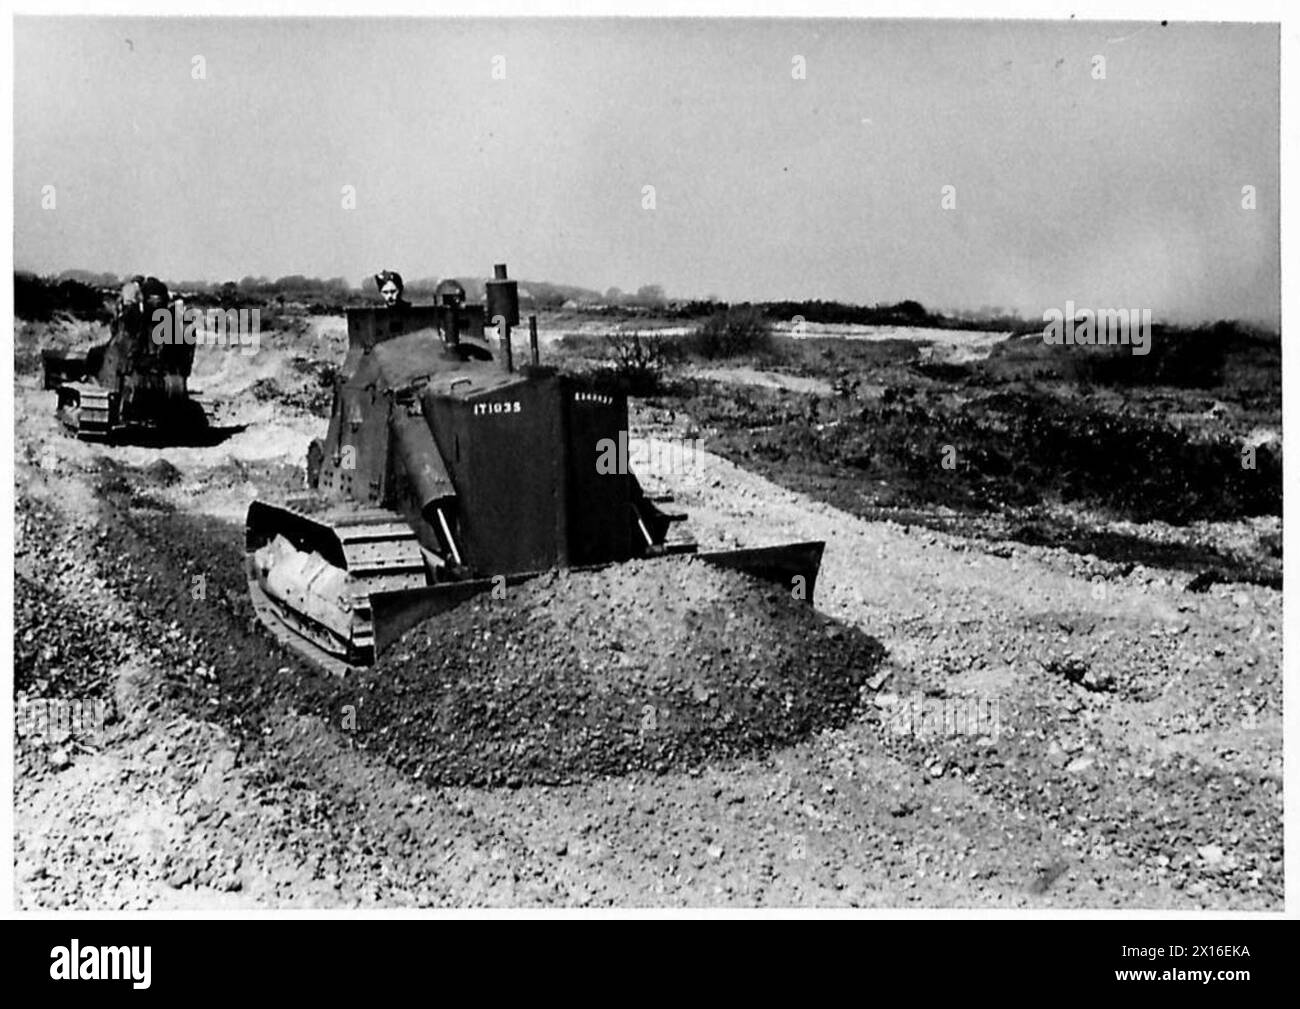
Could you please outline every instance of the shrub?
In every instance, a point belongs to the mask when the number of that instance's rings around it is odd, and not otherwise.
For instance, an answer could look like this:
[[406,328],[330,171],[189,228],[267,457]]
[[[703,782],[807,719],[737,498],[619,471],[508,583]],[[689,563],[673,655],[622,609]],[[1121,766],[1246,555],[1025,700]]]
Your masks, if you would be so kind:
[[769,356],[773,350],[771,326],[761,310],[753,305],[740,305],[716,312],[707,319],[688,340],[687,346],[692,353],[709,360],[734,358],[745,356]]
[[58,312],[68,313],[75,318],[105,323],[111,316],[107,296],[95,288],[74,279],[56,281],[39,277],[33,274],[15,271],[14,276],[14,312],[17,317],[48,322]]
[[664,372],[675,356],[675,347],[666,336],[631,332],[606,334],[605,341],[614,362],[614,369],[619,388],[632,395],[649,395],[660,391]]

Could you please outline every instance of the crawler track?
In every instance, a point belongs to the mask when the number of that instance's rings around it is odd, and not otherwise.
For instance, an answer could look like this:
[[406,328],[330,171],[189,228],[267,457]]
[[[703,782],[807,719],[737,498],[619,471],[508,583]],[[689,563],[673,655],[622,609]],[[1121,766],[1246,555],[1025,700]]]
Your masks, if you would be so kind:
[[[376,624],[372,599],[377,594],[427,587],[427,579],[419,545],[409,526],[395,513],[385,509],[343,505],[322,511],[309,511],[310,502],[277,506],[255,501],[250,510],[246,538],[248,583],[255,609],[268,628],[282,642],[336,674],[373,663],[376,649]],[[267,590],[267,574],[256,554],[279,536],[284,537],[300,554],[317,556],[329,567],[346,573],[344,594],[327,597],[310,583],[290,589],[281,599]],[[332,573],[323,567],[317,586]]]

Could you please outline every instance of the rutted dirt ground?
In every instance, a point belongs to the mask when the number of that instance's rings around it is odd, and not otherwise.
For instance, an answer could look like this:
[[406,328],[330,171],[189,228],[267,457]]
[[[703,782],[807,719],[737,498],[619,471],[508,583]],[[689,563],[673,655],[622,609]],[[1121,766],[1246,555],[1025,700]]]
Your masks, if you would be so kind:
[[[448,905],[1034,906],[1277,909],[1282,907],[1281,591],[1235,582],[1187,591],[1187,573],[1107,563],[1049,548],[977,541],[894,523],[865,521],[666,438],[688,425],[634,420],[662,465],[645,477],[652,490],[673,490],[705,547],[826,539],[816,617],[799,626],[829,663],[857,656],[853,701],[834,719],[734,755],[722,747],[654,769],[576,776],[566,785],[516,780],[480,787],[434,784],[376,740],[362,689],[355,702],[334,683],[329,704],[282,686],[310,676],[253,621],[238,567],[247,501],[296,487],[306,443],[324,424],[295,404],[312,398],[315,376],[292,359],[329,360],[342,346],[327,324],[300,334],[292,354],[273,345],[238,361],[207,350],[197,376],[226,436],[216,445],[164,449],[79,445],[55,429],[52,398],[29,372],[17,379],[16,646],[20,697],[111,697],[114,714],[103,731],[20,737],[16,753],[15,842],[20,907],[156,907]],[[634,732],[652,735],[673,726],[674,706],[627,699]],[[982,721],[959,732],[933,721],[944,704],[981,703]],[[736,666],[766,661],[736,640]]]

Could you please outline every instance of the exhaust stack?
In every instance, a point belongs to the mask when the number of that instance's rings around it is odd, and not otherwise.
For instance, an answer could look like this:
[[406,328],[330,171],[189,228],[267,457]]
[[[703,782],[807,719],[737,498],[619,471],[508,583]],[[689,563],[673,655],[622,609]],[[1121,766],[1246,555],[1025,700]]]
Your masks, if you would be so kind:
[[489,323],[499,326],[503,365],[507,371],[513,371],[513,360],[511,340],[511,328],[520,324],[518,289],[517,281],[508,279],[506,263],[494,265],[494,278],[486,283],[486,295]]

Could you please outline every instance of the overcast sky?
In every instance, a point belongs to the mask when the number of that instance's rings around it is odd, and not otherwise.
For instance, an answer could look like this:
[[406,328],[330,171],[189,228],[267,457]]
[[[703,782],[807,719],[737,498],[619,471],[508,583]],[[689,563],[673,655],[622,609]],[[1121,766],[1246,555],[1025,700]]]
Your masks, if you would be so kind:
[[[867,303],[914,298],[931,307],[1013,306],[1036,318],[1049,306],[1152,308],[1157,320],[1244,317],[1276,322],[1279,313],[1278,32],[1273,26],[894,21],[549,21],[18,19],[15,26],[15,265],[43,272],[80,268],[218,281],[252,275],[364,276],[386,266],[411,277],[486,274],[501,260],[519,277],[629,290],[658,282],[672,295],[740,299],[825,298]],[[1242,186],[1255,186],[1257,210],[1242,209]],[[44,187],[54,185],[55,210],[41,208]],[[943,186],[954,186],[956,207],[943,209]],[[345,186],[355,187],[356,209],[343,208]]]

